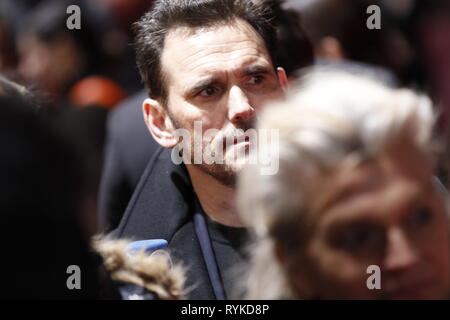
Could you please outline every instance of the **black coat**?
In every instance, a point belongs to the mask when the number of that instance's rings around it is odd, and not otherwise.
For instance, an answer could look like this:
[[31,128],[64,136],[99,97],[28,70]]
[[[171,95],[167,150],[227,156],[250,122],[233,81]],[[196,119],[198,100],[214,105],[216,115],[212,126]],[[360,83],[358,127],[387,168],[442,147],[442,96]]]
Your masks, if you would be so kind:
[[128,203],[151,156],[155,152],[159,146],[148,131],[143,118],[142,109],[142,104],[147,95],[146,91],[141,91],[123,102],[110,113],[108,117],[107,128],[107,138],[104,156],[104,162],[99,195],[99,223],[102,231],[111,231],[117,227],[123,215]]
[[155,239],[164,239],[168,241],[170,252],[175,263],[181,263],[187,267],[187,280],[185,287],[192,290],[187,296],[191,299],[215,299],[216,297],[210,280],[211,276],[206,266],[206,260],[211,262],[209,258],[203,254],[195,228],[193,218],[195,207],[195,196],[185,165],[175,165],[171,160],[171,151],[161,147],[155,153],[151,159],[135,191],[119,226],[113,233],[114,237],[129,238],[134,240]]

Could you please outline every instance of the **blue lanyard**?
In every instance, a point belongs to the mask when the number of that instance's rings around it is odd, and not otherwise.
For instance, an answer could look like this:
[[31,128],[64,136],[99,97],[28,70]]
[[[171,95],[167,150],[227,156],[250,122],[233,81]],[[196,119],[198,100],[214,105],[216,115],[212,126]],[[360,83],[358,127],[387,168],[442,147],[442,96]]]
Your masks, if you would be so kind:
[[213,250],[211,241],[207,227],[206,222],[198,203],[198,199],[195,203],[194,224],[195,231],[200,244],[201,249],[204,260],[205,261],[208,273],[214,292],[215,296],[217,300],[225,300],[224,288],[223,287],[216,259]]

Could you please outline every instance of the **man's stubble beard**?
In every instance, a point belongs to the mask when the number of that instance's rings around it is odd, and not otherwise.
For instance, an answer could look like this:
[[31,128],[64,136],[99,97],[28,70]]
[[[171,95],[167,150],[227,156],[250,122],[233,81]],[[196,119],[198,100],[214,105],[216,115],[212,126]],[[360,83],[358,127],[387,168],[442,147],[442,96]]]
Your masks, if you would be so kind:
[[[226,161],[222,164],[208,164],[203,161],[199,164],[194,161],[195,156],[193,150],[195,150],[193,141],[191,141],[190,148],[190,161],[191,165],[210,176],[223,185],[230,188],[235,188],[236,186],[237,176],[238,172],[236,172],[242,168],[232,168],[234,167],[226,162]],[[249,129],[253,129],[255,125],[255,118],[253,118],[248,121],[243,121],[237,124],[234,129],[240,129],[245,132]],[[183,126],[176,120],[174,116],[169,113],[169,116],[175,129],[183,129]],[[222,150],[222,154],[225,155],[226,150]],[[202,146],[201,150],[204,150],[205,146]]]
[[236,177],[237,173],[229,165],[225,164],[195,164],[193,165],[203,172],[209,175],[223,185],[230,188],[236,188]]

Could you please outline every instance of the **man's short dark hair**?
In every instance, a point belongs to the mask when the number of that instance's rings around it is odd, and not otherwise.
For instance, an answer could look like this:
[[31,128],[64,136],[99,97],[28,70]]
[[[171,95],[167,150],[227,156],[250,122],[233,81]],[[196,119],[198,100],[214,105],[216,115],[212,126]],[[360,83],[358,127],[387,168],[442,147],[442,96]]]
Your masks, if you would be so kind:
[[286,9],[282,7],[282,3],[278,0],[264,0],[266,5],[270,6],[272,10],[274,18],[273,20],[277,33],[276,60],[284,69],[288,77],[295,77],[297,72],[301,69],[310,66],[314,63],[314,52],[312,44],[302,25],[303,18],[298,11],[291,9]]
[[137,34],[135,41],[137,64],[143,81],[150,97],[163,101],[167,98],[167,94],[161,64],[161,56],[166,35],[172,28],[184,26],[193,28],[208,27],[230,22],[240,19],[249,23],[262,38],[275,66],[275,53],[276,33],[271,21],[272,14],[268,6],[256,4],[249,0],[157,0],[152,10],[147,13],[135,25]]

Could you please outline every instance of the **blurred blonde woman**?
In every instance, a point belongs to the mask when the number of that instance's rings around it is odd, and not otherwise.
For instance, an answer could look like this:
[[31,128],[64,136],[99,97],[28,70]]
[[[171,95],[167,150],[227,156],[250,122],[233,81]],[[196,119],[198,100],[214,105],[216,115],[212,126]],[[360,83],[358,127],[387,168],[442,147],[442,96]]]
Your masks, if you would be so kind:
[[[249,271],[245,278],[248,299],[443,299],[449,296],[450,269],[449,246],[449,223],[444,196],[438,189],[433,177],[434,163],[431,137],[434,118],[430,100],[409,90],[390,89],[365,78],[329,71],[315,71],[306,76],[298,91],[287,100],[267,109],[259,120],[259,129],[279,129],[279,152],[270,156],[279,157],[279,171],[273,175],[261,175],[260,165],[249,165],[241,174],[239,184],[239,205],[243,218],[253,232],[254,240]],[[371,275],[379,278],[375,287],[369,285]]]

